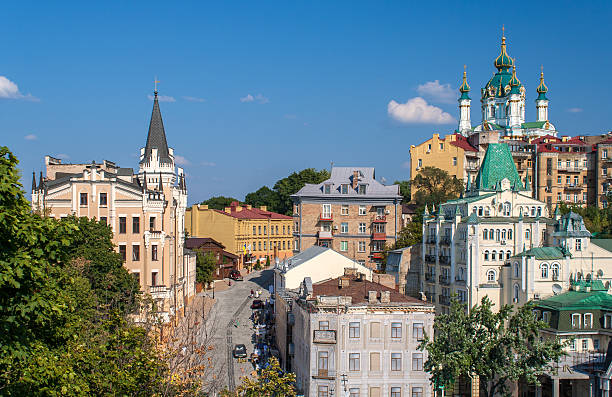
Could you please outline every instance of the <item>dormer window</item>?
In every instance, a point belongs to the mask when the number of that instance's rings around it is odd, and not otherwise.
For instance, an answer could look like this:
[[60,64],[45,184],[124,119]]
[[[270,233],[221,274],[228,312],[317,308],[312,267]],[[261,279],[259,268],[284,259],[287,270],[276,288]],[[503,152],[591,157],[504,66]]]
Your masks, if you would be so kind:
[[341,187],[341,194],[348,194],[348,186],[350,185],[346,184],[342,184]]
[[331,185],[329,184],[325,184],[324,187],[324,194],[330,194],[331,192]]
[[582,249],[582,240],[580,239],[576,239],[575,242],[575,250],[577,251],[581,251]]
[[366,186],[365,184],[361,184],[359,185],[358,186],[358,194],[365,195],[366,193]]

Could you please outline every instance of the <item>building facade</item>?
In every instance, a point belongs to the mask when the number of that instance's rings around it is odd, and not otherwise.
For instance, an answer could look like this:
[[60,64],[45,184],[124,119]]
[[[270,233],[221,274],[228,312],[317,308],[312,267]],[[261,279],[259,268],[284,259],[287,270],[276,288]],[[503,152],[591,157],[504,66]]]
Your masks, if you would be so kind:
[[258,208],[247,205],[242,206],[237,202],[232,202],[230,206],[222,210],[209,209],[207,205],[195,205],[186,210],[186,229],[191,237],[210,237],[223,244],[227,251],[239,257],[239,267],[252,267],[258,259],[263,266],[268,259],[272,261],[285,259],[293,255],[292,236],[293,218],[288,216],[268,211],[265,206]]
[[211,238],[197,238],[193,237],[191,238],[187,238],[185,242],[185,247],[190,250],[203,253],[203,254],[212,253],[216,261],[216,268],[213,274],[214,279],[222,279],[229,277],[231,270],[238,270],[239,256],[233,254],[229,252],[225,251],[225,246],[219,242]]
[[289,314],[289,325],[292,335],[290,350],[290,370],[296,374],[297,389],[306,396],[329,397],[336,395],[391,397],[411,396],[418,397],[432,396],[429,374],[423,368],[428,354],[417,349],[425,333],[432,335],[434,312],[433,306],[416,299],[408,297],[382,285],[368,281],[354,273],[349,272],[340,277],[314,284],[306,277],[300,291],[293,301]]
[[33,179],[32,188],[32,208],[55,218],[70,216],[93,218],[108,224],[113,232],[113,239],[127,269],[139,280],[142,290],[163,303],[164,311],[170,315],[195,293],[195,260],[184,255],[184,217],[187,201],[187,190],[183,169],[175,167],[174,149],[168,147],[156,91],[146,144],[140,151],[139,172],[135,173],[131,168],[122,168],[109,161],[87,164],[64,164],[62,160],[45,156],[46,176],[41,176],[38,184]]
[[331,178],[319,184],[307,184],[295,194],[291,196],[294,204],[293,218],[294,224],[294,252],[300,252],[311,246],[316,245],[331,248],[354,260],[371,268],[379,268],[382,258],[382,253],[386,245],[394,243],[401,228],[402,218],[401,196],[398,185],[386,186],[376,180],[374,168],[354,167],[332,167]]

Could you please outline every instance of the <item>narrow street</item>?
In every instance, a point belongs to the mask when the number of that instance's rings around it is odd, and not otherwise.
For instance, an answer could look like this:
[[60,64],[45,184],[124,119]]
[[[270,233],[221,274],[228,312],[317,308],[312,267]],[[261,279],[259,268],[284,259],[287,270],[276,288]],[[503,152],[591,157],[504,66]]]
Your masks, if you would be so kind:
[[[268,286],[273,282],[273,270],[267,269],[262,271],[255,271],[245,276],[243,281],[232,281],[232,285],[224,291],[215,292],[215,303],[211,313],[211,317],[215,323],[214,350],[214,363],[220,367],[225,366],[220,375],[225,379],[222,383],[232,390],[241,382],[240,378],[251,374],[254,370],[252,364],[247,360],[241,364],[233,357],[232,352],[236,344],[245,344],[248,357],[253,351],[254,346],[253,339],[253,325],[250,318],[252,311],[250,307],[253,300],[249,295],[251,290],[261,290],[260,300],[264,301],[270,297]],[[206,291],[207,295],[212,296],[212,291]]]

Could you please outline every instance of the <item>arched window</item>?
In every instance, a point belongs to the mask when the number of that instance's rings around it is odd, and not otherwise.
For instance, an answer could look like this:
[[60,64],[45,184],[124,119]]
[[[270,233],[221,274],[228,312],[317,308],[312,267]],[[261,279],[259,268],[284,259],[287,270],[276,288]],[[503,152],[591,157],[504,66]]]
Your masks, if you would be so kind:
[[496,106],[492,105],[490,107],[490,118],[495,118],[495,107]]
[[498,228],[496,231],[496,241],[499,241],[500,239],[500,231]]
[[548,278],[548,274],[549,268],[547,264],[546,263],[542,263],[544,264],[541,264],[541,276],[543,279],[547,279]]
[[495,270],[491,269],[487,271],[487,282],[495,282],[496,280],[496,274]]
[[488,234],[487,229],[483,229],[483,240],[487,240]]
[[520,276],[520,264],[518,262],[514,262],[514,277],[517,278]]
[[483,216],[483,208],[481,205],[478,209],[478,216]]
[[513,287],[513,300],[514,302],[518,302],[519,298],[519,285],[515,283]]
[[537,207],[537,215],[540,216],[542,215],[542,209],[541,207]]
[[525,237],[528,241],[530,237],[530,230],[526,230],[525,235]]
[[506,252],[506,260],[510,260],[510,259],[512,255],[510,250],[509,250],[507,251]]
[[490,240],[494,240],[494,231],[495,230],[491,229],[489,231],[489,238]]
[[477,208],[475,205],[472,209],[472,212],[475,214],[477,214]]
[[534,217],[536,216],[536,208],[537,207],[533,206],[531,208],[531,216]]
[[512,240],[512,229],[508,229],[507,235],[509,240]]
[[488,205],[486,208],[485,206],[485,211],[484,215],[488,217],[489,215],[490,217],[490,208]]
[[507,203],[504,203],[503,212],[504,216],[510,216],[511,212],[511,206],[509,202],[505,202]]
[[559,278],[559,265],[556,263],[555,263],[551,265],[550,269],[553,280],[558,280]]
[[491,260],[494,261],[496,260],[496,252],[497,254],[496,250],[493,250],[491,254]]
[[504,229],[502,229],[501,234],[501,238],[502,240],[506,240],[506,230]]
[[484,260],[487,261],[489,260],[489,252],[490,251],[486,250],[484,252]]

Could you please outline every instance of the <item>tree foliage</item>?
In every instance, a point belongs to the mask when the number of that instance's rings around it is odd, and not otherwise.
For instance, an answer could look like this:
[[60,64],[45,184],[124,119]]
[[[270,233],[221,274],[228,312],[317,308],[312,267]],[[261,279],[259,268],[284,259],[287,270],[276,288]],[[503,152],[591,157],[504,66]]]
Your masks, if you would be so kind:
[[587,229],[599,238],[612,238],[612,207],[601,208],[594,206],[588,206],[584,207],[574,204],[561,203],[559,208],[562,215],[572,211],[582,216],[584,220]]
[[213,281],[213,276],[215,271],[217,267],[217,261],[213,252],[204,252],[200,250],[196,250],[196,283],[209,283]]
[[415,203],[420,206],[422,205],[435,203],[436,205],[458,197],[464,189],[463,182],[454,176],[450,176],[446,171],[435,167],[428,166],[423,168],[411,181],[411,188],[415,191],[414,196]]
[[547,370],[553,370],[552,364],[563,354],[562,350],[563,346],[555,339],[539,340],[539,328],[545,328],[545,324],[535,319],[530,304],[517,308],[506,304],[495,314],[492,309],[493,303],[485,295],[480,305],[476,305],[467,313],[466,306],[453,299],[450,313],[436,316],[434,324],[435,338],[432,342],[427,335],[418,348],[428,351],[428,358],[424,367],[431,375],[435,386],[451,386],[461,377],[478,376],[486,397],[491,397],[495,395],[510,396],[508,385],[510,381],[523,380],[530,384],[538,384],[538,376]]
[[265,368],[261,370],[257,378],[253,379],[244,376],[242,383],[237,389],[235,396],[254,397],[270,397],[274,396],[295,397],[296,393],[294,385],[296,377],[294,373],[287,373],[282,371],[278,361],[275,357],[271,357],[268,362],[270,364]]
[[407,181],[403,180],[405,181],[396,181],[395,180],[394,185],[399,185],[400,189],[400,194],[403,198],[401,203],[406,203],[410,202],[411,198],[411,181]]
[[207,205],[211,209],[224,210],[224,208],[229,207],[231,203],[235,201],[238,202],[240,201],[236,199],[231,197],[218,196],[216,196],[208,199],[200,203],[203,205]]
[[279,198],[278,193],[266,186],[263,186],[255,192],[249,193],[245,196],[245,203],[251,205],[255,207],[267,206],[268,210],[276,212],[276,210],[279,206]]

